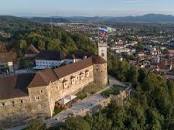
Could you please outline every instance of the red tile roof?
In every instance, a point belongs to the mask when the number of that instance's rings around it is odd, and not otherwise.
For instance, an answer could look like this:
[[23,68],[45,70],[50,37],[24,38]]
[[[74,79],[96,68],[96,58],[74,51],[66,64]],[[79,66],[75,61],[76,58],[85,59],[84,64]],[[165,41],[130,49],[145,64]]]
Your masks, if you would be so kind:
[[14,76],[12,76],[0,79],[0,99],[6,99],[18,97],[27,96],[28,94],[27,88],[37,87],[46,86],[51,82],[55,81],[63,77],[81,70],[94,64],[101,64],[106,63],[106,61],[100,57],[96,56],[94,56],[89,58],[88,58],[75,63],[66,65],[55,69],[48,69],[37,72],[34,76],[34,74],[25,74]]
[[33,74],[23,74],[21,75],[13,76],[2,78],[0,80],[0,99],[6,99],[20,97],[26,96],[28,95],[27,88],[28,84],[30,83],[34,76]]
[[46,86],[51,82],[55,81],[70,74],[74,73],[80,70],[90,66],[94,64],[102,64],[107,62],[102,58],[98,56],[92,56],[92,57],[79,61],[75,63],[66,65],[55,69],[48,69],[40,71],[37,73],[36,74],[29,86],[30,88],[33,87]]

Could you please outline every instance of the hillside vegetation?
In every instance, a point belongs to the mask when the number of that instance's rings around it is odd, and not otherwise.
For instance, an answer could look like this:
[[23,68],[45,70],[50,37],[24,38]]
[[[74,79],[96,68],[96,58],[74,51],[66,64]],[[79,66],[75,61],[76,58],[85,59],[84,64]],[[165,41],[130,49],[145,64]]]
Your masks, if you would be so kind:
[[96,51],[96,44],[91,42],[88,37],[85,36],[80,34],[73,34],[66,32],[62,29],[59,27],[55,27],[51,28],[49,25],[32,22],[30,20],[22,18],[7,16],[0,16],[0,32],[9,34],[11,36],[9,37],[4,37],[0,35],[0,41],[4,42],[5,43],[11,48],[15,48],[19,56],[22,56],[25,52],[28,47],[32,44],[41,50],[53,50],[62,51],[67,54],[76,52],[77,51],[93,53],[97,52]]

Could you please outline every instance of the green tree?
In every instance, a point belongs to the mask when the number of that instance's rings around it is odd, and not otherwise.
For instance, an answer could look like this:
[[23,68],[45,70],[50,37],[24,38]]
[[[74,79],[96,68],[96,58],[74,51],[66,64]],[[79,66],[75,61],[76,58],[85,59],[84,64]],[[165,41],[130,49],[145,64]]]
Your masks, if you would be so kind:
[[142,83],[144,80],[146,76],[146,74],[144,70],[143,69],[139,69],[138,72],[138,82]]
[[132,84],[137,83],[137,75],[138,77],[137,69],[133,66],[131,65],[127,72],[126,77],[128,82],[131,82]]
[[76,118],[73,117],[71,118],[69,118],[69,119],[65,121],[65,129],[68,130],[91,130],[90,127],[89,123],[86,121],[81,117],[74,117]]
[[27,47],[27,42],[25,40],[21,40],[20,39],[19,44],[20,49],[24,51]]
[[111,130],[112,126],[112,121],[109,119],[103,114],[99,112],[98,114],[97,114],[93,117],[92,128],[90,129],[95,130],[107,130],[105,129],[110,130]]
[[46,126],[45,125],[42,121],[38,120],[32,120],[27,127],[28,128],[23,129],[26,130],[46,130]]

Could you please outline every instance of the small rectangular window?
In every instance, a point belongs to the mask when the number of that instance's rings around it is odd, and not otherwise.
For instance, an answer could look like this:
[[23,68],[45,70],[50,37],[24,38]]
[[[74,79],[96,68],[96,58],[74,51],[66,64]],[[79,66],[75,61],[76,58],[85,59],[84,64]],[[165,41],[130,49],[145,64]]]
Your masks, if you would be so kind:
[[5,106],[5,103],[2,103],[2,106]]
[[39,100],[40,98],[41,97],[37,96],[36,95],[35,100]]
[[14,107],[15,106],[15,102],[13,100],[12,102],[12,106]]

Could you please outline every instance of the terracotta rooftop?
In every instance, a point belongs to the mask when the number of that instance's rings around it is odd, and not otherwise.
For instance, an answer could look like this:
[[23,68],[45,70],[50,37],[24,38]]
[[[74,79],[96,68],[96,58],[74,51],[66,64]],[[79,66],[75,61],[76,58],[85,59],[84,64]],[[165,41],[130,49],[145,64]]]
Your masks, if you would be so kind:
[[90,66],[94,64],[102,64],[107,62],[99,56],[92,56],[92,57],[79,61],[75,63],[66,65],[55,69],[48,69],[37,72],[34,76],[34,74],[25,74],[3,78],[0,79],[0,100],[13,98],[18,97],[27,96],[28,94],[27,88],[38,87],[43,86],[47,86],[49,83],[57,80],[72,73],[73,73]]
[[98,56],[92,56],[93,64],[102,64],[107,62],[102,58],[103,57]]
[[92,56],[93,54],[92,53],[84,52],[77,51],[76,53],[67,55],[66,58],[67,59],[84,59],[86,56],[87,58]]
[[21,74],[23,75],[13,76],[8,77],[4,78],[1,78],[0,81],[0,98],[1,100],[6,99],[12,98],[21,97],[28,95],[27,92],[27,87],[29,83],[30,83],[34,76],[33,74]]
[[26,52],[28,54],[38,54],[40,52],[32,43],[28,48]]
[[60,60],[64,59],[64,54],[62,52],[54,51],[41,51],[36,57],[36,59],[45,60]]
[[92,56],[92,57],[79,61],[75,63],[66,65],[55,69],[48,69],[40,71],[37,73],[36,74],[29,86],[29,87],[33,87],[46,86],[51,82],[55,81],[59,79],[72,73],[74,73],[80,70],[90,66],[94,64],[102,64],[107,62],[102,58],[98,56]]
[[4,53],[7,52],[7,48],[6,48],[5,44],[0,42],[0,53]]
[[57,77],[52,69],[46,69],[41,71],[40,71],[36,73],[33,79],[29,85],[28,84],[28,88],[34,87],[45,86],[49,84],[49,83],[54,81],[57,80]]
[[17,54],[15,52],[11,51],[9,52],[4,52],[0,53],[0,63],[5,63],[9,62],[16,61],[17,57]]

